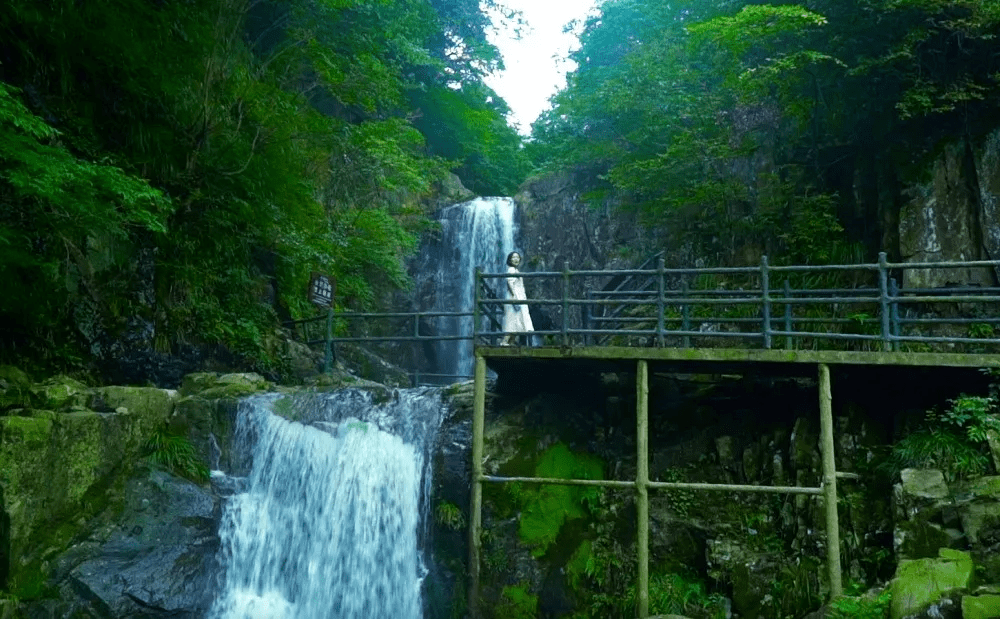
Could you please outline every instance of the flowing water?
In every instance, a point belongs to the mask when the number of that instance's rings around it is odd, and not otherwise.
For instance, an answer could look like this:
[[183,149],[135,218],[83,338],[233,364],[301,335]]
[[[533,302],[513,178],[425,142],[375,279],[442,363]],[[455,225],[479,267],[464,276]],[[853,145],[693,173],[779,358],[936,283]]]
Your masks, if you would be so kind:
[[[442,228],[441,241],[430,250],[421,271],[432,278],[436,311],[473,311],[474,293],[474,269],[478,266],[486,272],[497,273],[506,271],[506,256],[515,249],[515,203],[510,197],[479,198],[443,209],[439,218]],[[471,376],[473,367],[472,341],[443,341],[437,346],[438,372],[447,375],[439,382],[448,383]],[[436,332],[443,334],[472,334],[472,317],[454,318],[438,318]],[[498,290],[498,279],[488,283]]]
[[221,593],[207,616],[212,619],[369,619],[374,618],[421,619],[421,584],[427,572],[420,547],[426,532],[431,473],[430,454],[441,419],[442,405],[439,392],[427,389],[399,390],[390,402],[377,405],[369,392],[347,389],[328,394],[259,395],[240,402],[233,450],[238,462],[229,476],[214,470],[213,478],[226,477],[225,485],[237,489],[227,500],[220,529]]

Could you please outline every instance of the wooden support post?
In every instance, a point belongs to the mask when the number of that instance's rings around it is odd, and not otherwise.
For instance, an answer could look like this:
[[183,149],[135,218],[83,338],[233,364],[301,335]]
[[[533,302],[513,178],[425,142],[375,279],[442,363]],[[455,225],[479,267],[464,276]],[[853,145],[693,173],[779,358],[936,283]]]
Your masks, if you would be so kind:
[[825,364],[819,364],[819,396],[821,431],[821,442],[823,481],[822,485],[825,514],[827,546],[827,563],[829,576],[831,599],[841,595],[843,591],[842,583],[836,479],[836,465],[834,447],[832,408],[832,393],[829,366]]
[[472,619],[479,619],[480,563],[482,511],[483,445],[485,410],[486,363],[484,357],[476,354],[474,370],[474,394],[472,428],[472,480],[469,534],[469,572],[470,578],[468,598],[468,608]]
[[649,477],[648,462],[648,364],[646,360],[638,360],[636,386],[637,402],[636,408],[637,422],[637,464],[636,485],[637,527],[637,556],[638,560],[637,601],[636,616],[640,619],[644,619],[648,616],[649,596],[648,592],[649,582],[649,511],[648,488]]

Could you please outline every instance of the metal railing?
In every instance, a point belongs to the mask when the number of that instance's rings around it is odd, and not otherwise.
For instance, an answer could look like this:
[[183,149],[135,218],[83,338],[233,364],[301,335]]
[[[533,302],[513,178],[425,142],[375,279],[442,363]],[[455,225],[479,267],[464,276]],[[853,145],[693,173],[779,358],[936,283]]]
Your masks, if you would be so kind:
[[[455,312],[429,311],[425,312],[390,312],[382,313],[346,312],[333,314],[339,326],[346,322],[341,330],[355,335],[335,336],[332,328],[326,329],[328,319],[326,314],[311,318],[285,322],[284,326],[292,331],[293,337],[311,347],[321,345],[335,352],[337,343],[390,344],[404,342],[416,343],[450,341],[469,341],[473,339],[472,333],[444,335],[421,333],[421,321],[425,319],[446,318],[465,318],[473,316],[473,312]],[[424,379],[451,379],[468,380],[472,378],[472,374],[452,374],[425,372],[416,367],[404,367],[394,364],[409,375],[413,386],[422,386],[437,383],[429,383]],[[370,324],[359,327],[364,321],[374,321],[374,325]],[[378,336],[369,332],[376,331]]]
[[[907,271],[945,269],[997,269],[1000,261],[889,263],[883,252],[875,264],[771,266],[765,256],[758,267],[666,268],[661,257],[656,269],[605,271],[572,271],[507,274],[476,272],[477,290],[489,281],[514,276],[530,280],[547,278],[561,283],[561,298],[529,298],[523,301],[477,297],[476,312],[501,312],[504,305],[522,303],[552,309],[560,315],[556,329],[534,331],[552,345],[566,346],[598,344],[696,347],[731,346],[733,341],[759,348],[860,348],[885,351],[969,348],[1000,345],[994,326],[1000,323],[1000,288],[971,286],[900,289],[896,277]],[[625,275],[656,284],[631,290],[612,289],[573,298],[571,288],[594,288],[593,281]],[[507,333],[494,327],[483,329],[476,320],[475,344],[486,346]],[[831,287],[824,282],[853,279],[850,287]],[[783,277],[782,285],[774,288],[773,281]]]

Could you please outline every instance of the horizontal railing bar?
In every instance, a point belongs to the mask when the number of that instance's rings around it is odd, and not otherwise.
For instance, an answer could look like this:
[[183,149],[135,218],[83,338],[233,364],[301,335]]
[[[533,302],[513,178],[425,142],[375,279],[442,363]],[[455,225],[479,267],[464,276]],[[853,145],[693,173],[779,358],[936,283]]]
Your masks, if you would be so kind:
[[822,494],[823,489],[819,487],[779,486],[761,486],[734,484],[723,484],[676,482],[662,482],[650,481],[646,486],[651,489],[675,489],[721,491],[749,492],[758,493],[800,494],[817,495]]
[[994,338],[947,337],[929,336],[890,336],[889,339],[893,341],[910,342],[941,343],[959,343],[982,344],[1000,344],[1000,339]]
[[335,313],[334,318],[397,318],[420,317],[469,317],[473,316],[473,312],[446,312],[441,311],[437,312],[398,312],[376,313],[359,313],[355,312],[349,313]]
[[414,341],[440,341],[463,340],[473,340],[473,334],[468,335],[432,336],[377,336],[367,337],[363,336],[355,337],[333,337],[330,341],[335,343],[348,342],[391,342]]
[[908,303],[964,303],[993,302],[1000,301],[1000,296],[996,295],[985,295],[981,296],[967,295],[957,295],[953,296],[945,295],[936,296],[893,297],[889,297],[889,302]]
[[631,481],[605,480],[566,479],[552,478],[520,477],[505,477],[484,475],[479,479],[486,482],[497,483],[515,482],[558,485],[603,487],[634,488],[637,482]]
[[[684,482],[664,482],[650,481],[645,484],[648,489],[667,489],[750,492],[760,493],[801,494],[815,495],[822,494],[822,487],[776,486],[762,486],[731,484],[723,484]],[[513,482],[534,484],[625,488],[635,488],[640,484],[634,481],[570,479],[530,477],[507,477],[484,475],[479,478],[483,482],[498,483],[509,483]]]
[[902,318],[898,319],[899,324],[970,324],[993,323],[1000,323],[1000,317],[994,318]]

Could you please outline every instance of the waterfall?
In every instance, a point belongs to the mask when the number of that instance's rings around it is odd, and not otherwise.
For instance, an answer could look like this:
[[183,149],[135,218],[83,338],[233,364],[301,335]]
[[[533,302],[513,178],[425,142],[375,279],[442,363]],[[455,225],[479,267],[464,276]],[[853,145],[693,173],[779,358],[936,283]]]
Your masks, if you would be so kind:
[[207,616],[211,619],[367,619],[373,617],[421,619],[421,586],[427,570],[419,548],[425,534],[431,485],[430,454],[441,419],[442,405],[439,392],[427,389],[399,390],[389,403],[376,404],[369,392],[348,389],[328,394],[262,395],[243,400],[238,411],[233,451],[237,461],[230,477],[214,470],[212,478],[225,477],[236,491],[227,499],[220,528],[221,591]]
[[[441,241],[424,266],[434,279],[434,310],[439,311],[473,311],[474,293],[474,268],[480,266],[487,272],[505,272],[507,254],[515,249],[516,226],[514,221],[515,205],[511,198],[479,198],[443,209],[439,218],[442,228]],[[473,368],[473,349],[471,341],[446,341],[439,343],[437,349],[438,373],[452,375],[440,382],[453,382],[463,376],[471,376]],[[472,334],[472,317],[462,318],[438,318],[436,331],[441,334]],[[490,285],[500,288],[495,280]]]

